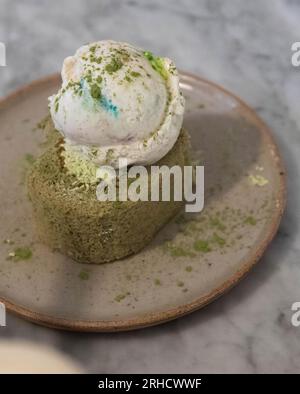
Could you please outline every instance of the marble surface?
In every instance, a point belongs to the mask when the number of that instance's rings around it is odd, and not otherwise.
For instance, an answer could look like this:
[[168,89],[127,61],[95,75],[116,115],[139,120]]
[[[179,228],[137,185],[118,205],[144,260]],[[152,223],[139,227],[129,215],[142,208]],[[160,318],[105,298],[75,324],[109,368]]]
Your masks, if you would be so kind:
[[236,93],[256,109],[263,119],[272,127],[285,160],[289,176],[289,189],[288,208],[278,235],[262,260],[246,279],[228,294],[199,312],[170,323],[136,332],[115,334],[81,334],[62,332],[39,327],[9,315],[6,328],[0,328],[0,338],[22,338],[49,344],[66,353],[82,364],[87,371],[102,373],[170,373],[174,372],[213,373],[251,373],[300,372],[300,329],[291,325],[291,304],[300,300],[300,266],[299,262],[300,246],[299,224],[300,220],[299,194],[300,190],[300,121],[299,100],[300,69],[291,66],[291,43],[300,40],[300,2],[296,0],[254,0],[250,2],[235,0],[148,0],[86,0],[34,1],[0,0],[0,40],[7,45],[7,68],[0,68],[0,95],[4,95],[20,85],[58,70],[62,59],[83,43],[98,39],[110,38],[131,42],[174,59],[179,67],[219,83]]

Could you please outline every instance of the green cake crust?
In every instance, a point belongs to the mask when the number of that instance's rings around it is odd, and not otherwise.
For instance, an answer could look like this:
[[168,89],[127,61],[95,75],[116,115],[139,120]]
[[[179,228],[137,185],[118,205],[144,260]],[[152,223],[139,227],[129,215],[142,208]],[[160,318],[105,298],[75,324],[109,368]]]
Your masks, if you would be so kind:
[[[94,263],[99,264],[123,258],[139,251],[147,245],[156,234],[161,227],[165,224],[181,209],[183,202],[167,201],[139,201],[135,202],[129,201],[101,202],[96,199],[96,184],[83,183],[65,169],[60,135],[55,131],[50,118],[45,126],[49,137],[47,150],[36,160],[27,178],[27,182],[29,197],[32,203],[38,233],[42,242],[82,263]],[[177,165],[182,167],[189,163],[189,135],[182,129],[179,138],[171,151],[155,165],[166,165],[170,167]]]

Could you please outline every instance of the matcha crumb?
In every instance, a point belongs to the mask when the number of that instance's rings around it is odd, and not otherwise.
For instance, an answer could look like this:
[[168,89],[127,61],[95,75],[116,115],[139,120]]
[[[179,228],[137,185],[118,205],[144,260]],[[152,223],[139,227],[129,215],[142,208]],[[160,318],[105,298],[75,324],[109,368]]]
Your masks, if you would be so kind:
[[11,259],[12,259],[17,262],[23,260],[27,260],[31,258],[32,256],[32,252],[30,248],[28,247],[18,247],[12,252],[10,252],[8,257]]
[[171,248],[171,255],[174,256],[178,257],[181,256],[185,256],[186,254],[186,252],[182,249],[184,248],[174,246],[174,247]]
[[38,129],[43,130],[45,129],[49,119],[49,116],[46,116],[44,119],[37,124],[35,129],[33,130]]
[[257,221],[253,216],[248,216],[245,220],[244,222],[247,224],[249,224],[253,226],[256,225]]
[[78,274],[80,275],[78,275],[81,280],[88,280],[89,278],[89,273],[87,271],[83,270]]
[[91,53],[95,53],[97,46],[98,45],[92,45],[89,49],[89,50]]
[[103,83],[102,82],[102,78],[103,77],[99,76],[96,78],[96,82],[99,84]]
[[218,217],[212,217],[211,216],[210,221],[211,226],[216,227],[221,231],[222,231],[226,230],[226,226],[222,223]]
[[180,287],[184,287],[184,282],[182,281],[177,281],[177,286]]
[[90,93],[93,98],[96,99],[100,99],[101,97],[101,89],[97,84],[93,84],[90,89]]
[[136,78],[141,76],[142,75],[138,72],[133,71],[130,73],[132,77]]
[[213,242],[217,243],[220,246],[224,246],[226,243],[225,239],[221,237],[216,233],[214,233],[213,236]]
[[161,285],[161,281],[159,279],[155,279],[154,282],[154,283],[156,286],[160,286]]
[[93,64],[94,63],[100,64],[102,61],[102,57],[100,56],[101,57],[97,57],[93,55],[90,56],[90,60]]
[[260,175],[249,175],[249,178],[252,184],[255,185],[260,186],[264,186],[270,182],[264,177]]
[[124,78],[126,81],[130,83],[131,81],[132,83],[132,78],[131,80],[130,76],[126,75]]
[[202,252],[207,253],[211,251],[211,249],[209,245],[208,241],[202,240],[198,240],[194,242],[194,250]]
[[188,272],[192,272],[193,269],[192,266],[188,266],[184,269]]
[[13,245],[14,243],[15,242],[9,239],[5,239],[3,242],[4,244]]
[[35,158],[32,154],[28,153],[24,155],[26,156],[24,157],[26,162],[31,165],[35,162]]
[[269,202],[267,199],[262,203],[261,208],[262,209],[266,208]]
[[120,302],[125,299],[127,295],[131,295],[130,294],[129,292],[121,294],[120,294],[115,297],[114,299],[116,302]]
[[111,74],[117,71],[122,68],[123,64],[121,60],[116,57],[113,57],[110,63],[106,65],[105,70],[110,74]]
[[176,257],[193,257],[194,255],[193,253],[188,250],[187,250],[180,246],[175,245],[171,243],[167,243],[167,248],[169,251],[171,255],[171,256]]
[[127,297],[125,296],[127,295],[121,294],[119,296],[118,294],[115,298],[115,301],[120,302]]

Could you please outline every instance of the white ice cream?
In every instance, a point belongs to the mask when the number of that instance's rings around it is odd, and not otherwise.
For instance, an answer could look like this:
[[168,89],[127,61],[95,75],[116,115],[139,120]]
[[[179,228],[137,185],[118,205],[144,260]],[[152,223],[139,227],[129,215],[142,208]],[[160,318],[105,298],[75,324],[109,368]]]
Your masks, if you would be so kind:
[[65,146],[68,151],[77,152],[98,165],[107,164],[117,167],[119,157],[127,158],[128,164],[151,164],[156,162],[168,153],[177,140],[182,125],[184,109],[184,99],[180,92],[178,73],[174,64],[168,58],[158,58],[149,53],[125,43],[110,41],[100,41],[80,47],[74,55],[65,59],[62,70],[62,86],[57,94],[49,98],[51,115],[56,129],[62,133],[65,138]]

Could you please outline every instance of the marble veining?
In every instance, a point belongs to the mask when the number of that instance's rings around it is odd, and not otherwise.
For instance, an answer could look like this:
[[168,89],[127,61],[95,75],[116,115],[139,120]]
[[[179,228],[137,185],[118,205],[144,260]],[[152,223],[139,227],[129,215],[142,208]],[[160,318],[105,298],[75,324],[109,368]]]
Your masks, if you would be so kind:
[[65,352],[81,363],[88,371],[104,373],[160,372],[164,373],[181,372],[208,373],[219,372],[258,373],[277,372],[299,372],[300,360],[300,329],[291,325],[291,304],[300,300],[300,266],[299,262],[300,242],[299,230],[300,214],[299,200],[300,186],[300,126],[299,97],[300,70],[291,66],[291,43],[300,40],[300,2],[295,0],[251,1],[225,0],[150,0],[60,0],[55,7],[52,2],[29,0],[25,2],[14,0],[0,0],[0,40],[7,45],[7,67],[0,69],[0,96],[4,95],[20,85],[58,70],[62,60],[85,42],[109,38],[128,41],[162,55],[174,59],[178,67],[197,74],[223,85],[240,96],[254,108],[273,130],[285,160],[289,176],[289,189],[288,208],[278,235],[262,260],[244,281],[229,293],[203,310],[179,320],[160,326],[136,332],[115,334],[81,334],[60,332],[35,326],[9,314],[6,328],[0,328],[0,338],[26,338],[38,342],[47,343]]

